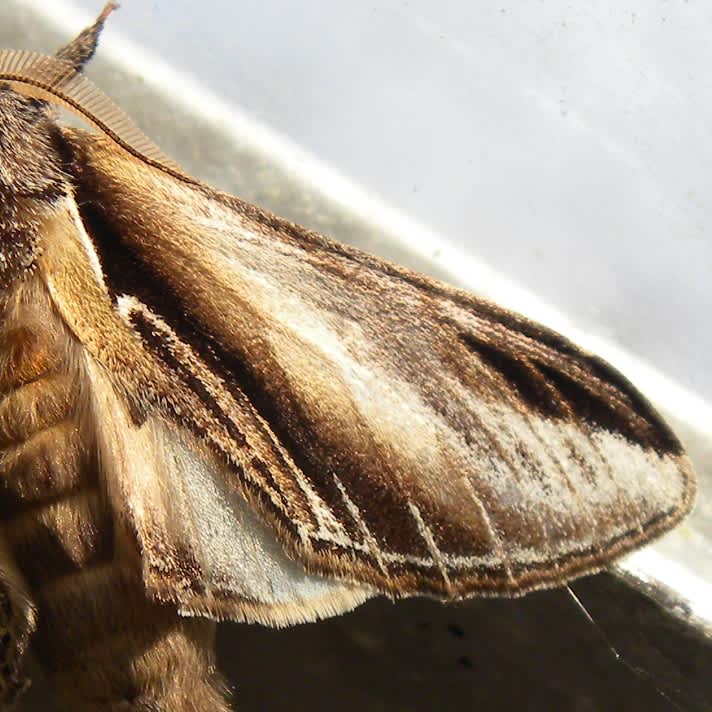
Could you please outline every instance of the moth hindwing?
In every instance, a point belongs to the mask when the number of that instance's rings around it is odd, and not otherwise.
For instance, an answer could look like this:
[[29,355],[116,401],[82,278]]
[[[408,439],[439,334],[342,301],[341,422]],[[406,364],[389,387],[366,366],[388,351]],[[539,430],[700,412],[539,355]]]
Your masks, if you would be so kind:
[[[630,383],[610,366],[547,329],[473,296],[318,235],[193,179],[160,152],[83,74],[111,4],[94,24],[52,58],[16,50],[0,53],[0,514],[0,608],[9,637],[0,697],[22,687],[19,669],[31,633],[38,656],[68,709],[111,709],[120,702],[136,709],[225,710],[227,703],[213,660],[213,621],[224,618],[281,626],[340,613],[379,593],[395,597],[423,594],[447,600],[479,595],[518,595],[596,570],[675,525],[692,507],[695,486],[691,466],[674,434]],[[53,112],[56,105],[67,107],[93,126],[91,130],[63,126]]]

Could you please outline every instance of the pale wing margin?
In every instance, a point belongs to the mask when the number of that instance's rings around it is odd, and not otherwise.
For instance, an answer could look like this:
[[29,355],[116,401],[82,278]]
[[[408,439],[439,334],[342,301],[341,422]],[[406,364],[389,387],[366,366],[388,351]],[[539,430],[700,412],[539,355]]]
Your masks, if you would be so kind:
[[[116,305],[128,294],[142,307],[122,314],[158,362],[173,369],[185,389],[197,396],[225,426],[250,423],[259,457],[234,475],[275,495],[255,503],[289,549],[309,570],[364,582],[392,594],[428,593],[448,598],[476,594],[517,594],[591,571],[674,525],[693,506],[695,477],[678,441],[642,396],[612,368],[545,329],[456,290],[325,239],[231,197],[190,184],[115,151],[104,139],[73,132],[68,136],[77,158],[78,203],[99,255]],[[173,420],[197,428],[197,413],[186,410]],[[194,376],[198,370],[211,374],[211,385]],[[193,365],[181,370],[188,353]]]

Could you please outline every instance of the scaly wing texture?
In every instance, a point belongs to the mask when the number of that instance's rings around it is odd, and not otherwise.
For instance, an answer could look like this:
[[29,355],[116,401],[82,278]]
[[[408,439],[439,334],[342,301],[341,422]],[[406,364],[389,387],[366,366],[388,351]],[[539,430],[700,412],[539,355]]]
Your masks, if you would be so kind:
[[[174,178],[115,149],[105,138],[68,130],[79,209],[102,268],[111,303],[156,372],[173,375],[147,382],[131,406],[135,423],[160,415],[205,442],[222,466],[213,473],[224,480],[214,486],[239,489],[278,534],[286,550],[311,572],[342,577],[396,595],[423,593],[449,598],[471,595],[517,594],[593,570],[672,526],[692,507],[695,477],[679,443],[646,401],[611,367],[540,326],[471,296],[310,233],[232,197]],[[116,388],[132,392],[139,377],[129,358],[114,357],[75,328],[90,354],[111,373]],[[175,584],[166,573],[160,586],[169,591]]]

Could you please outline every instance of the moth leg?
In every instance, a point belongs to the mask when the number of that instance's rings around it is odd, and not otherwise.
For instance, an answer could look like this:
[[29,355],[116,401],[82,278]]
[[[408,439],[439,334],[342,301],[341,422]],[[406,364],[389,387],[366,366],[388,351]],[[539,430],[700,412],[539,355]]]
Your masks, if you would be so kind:
[[108,2],[94,24],[84,30],[71,42],[59,50],[56,54],[56,58],[63,60],[72,65],[76,72],[80,72],[93,56],[97,47],[99,36],[108,17],[119,5],[114,2]]
[[29,680],[25,675],[23,669],[24,658],[29,644],[30,637],[36,626],[35,609],[29,597],[23,580],[8,552],[4,539],[0,537],[0,709],[7,709],[29,685]]

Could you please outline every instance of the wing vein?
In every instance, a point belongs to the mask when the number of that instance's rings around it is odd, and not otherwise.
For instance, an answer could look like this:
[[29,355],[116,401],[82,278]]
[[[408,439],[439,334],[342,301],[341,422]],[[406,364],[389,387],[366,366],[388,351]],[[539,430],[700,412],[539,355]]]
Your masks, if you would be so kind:
[[424,520],[418,507],[412,501],[408,500],[408,506],[411,514],[416,523],[418,531],[426,545],[443,579],[447,591],[451,596],[454,590],[447,572],[447,567],[442,553],[436,543],[432,532]]
[[353,518],[364,537],[368,552],[372,555],[384,577],[390,582],[391,576],[384,561],[382,552],[375,537],[369,528],[362,516],[359,508],[349,496],[344,485],[336,473],[331,473],[336,486],[339,491],[349,513]]
[[493,547],[501,561],[508,579],[514,583],[515,579],[502,537],[495,529],[492,519],[483,502],[481,497],[475,488],[469,477],[465,476],[463,479],[472,498],[481,515],[491,541]]

